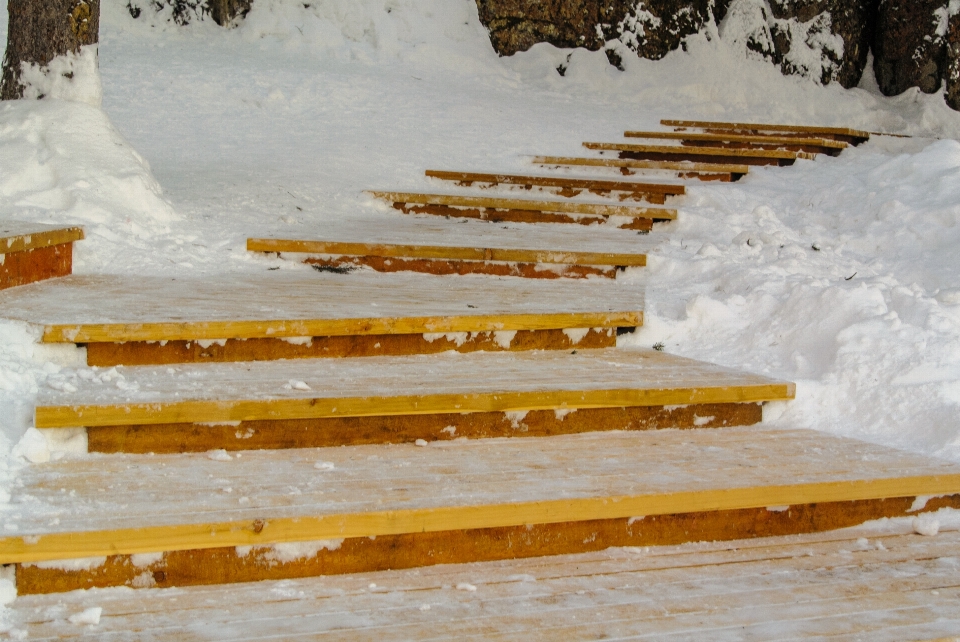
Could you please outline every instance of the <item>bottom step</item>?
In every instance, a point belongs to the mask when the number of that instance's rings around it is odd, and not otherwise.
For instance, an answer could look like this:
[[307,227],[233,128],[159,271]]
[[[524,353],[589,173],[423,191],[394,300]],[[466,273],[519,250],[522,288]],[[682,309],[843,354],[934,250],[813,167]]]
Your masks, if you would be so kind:
[[960,637],[960,568],[957,563],[960,535],[955,529],[930,538],[917,535],[898,525],[898,529],[852,529],[832,534],[657,548],[616,548],[588,554],[362,574],[355,576],[179,589],[80,591],[64,595],[19,597],[4,613],[11,634],[33,640],[83,638],[101,640],[265,640],[288,639],[414,640],[455,639],[544,640],[597,639],[717,640],[865,639],[874,642],[954,640]]
[[466,440],[425,445],[363,446],[292,451],[250,451],[234,455],[86,456],[28,468],[13,493],[0,540],[0,563],[17,563],[17,585],[22,595],[121,584],[140,587],[221,583],[347,573],[602,550],[610,546],[640,546],[735,539],[822,531],[944,507],[960,507],[960,466],[816,432],[731,428],[723,430],[594,433],[535,439]]

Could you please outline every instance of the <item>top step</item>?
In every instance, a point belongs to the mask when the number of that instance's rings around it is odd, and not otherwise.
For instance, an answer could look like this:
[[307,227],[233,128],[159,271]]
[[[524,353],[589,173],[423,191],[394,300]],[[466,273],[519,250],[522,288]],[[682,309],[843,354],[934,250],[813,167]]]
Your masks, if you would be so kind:
[[[552,281],[505,278],[366,273],[339,275],[300,270],[196,277],[158,277],[117,275],[77,276],[0,293],[0,316],[42,326],[42,342],[86,344],[89,365],[264,360],[281,358],[429,353],[455,349],[459,351],[583,347],[607,347],[615,344],[617,328],[633,328],[642,324],[643,293],[635,286],[618,285],[616,281]],[[579,327],[583,332],[563,333]]]
[[631,138],[674,140],[681,141],[682,145],[759,149],[781,149],[791,151],[799,151],[817,154],[822,153],[837,155],[848,146],[848,143],[822,138],[783,136],[747,135],[734,132],[710,133],[673,132],[651,131],[626,131],[623,136]]
[[72,242],[84,239],[82,228],[73,226],[64,227],[16,221],[0,221],[0,290],[51,278],[69,275],[72,270]]
[[675,120],[665,119],[660,121],[662,125],[682,129],[694,128],[712,131],[728,131],[741,132],[747,134],[758,134],[773,133],[783,135],[792,135],[813,136],[827,138],[851,144],[855,146],[867,141],[871,134],[865,131],[839,127],[809,126],[774,124],[746,123],[707,121]]
[[657,204],[665,204],[666,198],[685,194],[685,186],[681,184],[666,184],[619,180],[619,181],[551,176],[537,176],[432,170],[426,170],[426,176],[456,183],[461,186],[471,186],[476,185],[517,187],[529,190],[536,188],[542,190],[551,188],[556,195],[567,197],[574,197],[586,191],[597,195],[608,196],[615,193],[620,195],[620,200],[642,200]]

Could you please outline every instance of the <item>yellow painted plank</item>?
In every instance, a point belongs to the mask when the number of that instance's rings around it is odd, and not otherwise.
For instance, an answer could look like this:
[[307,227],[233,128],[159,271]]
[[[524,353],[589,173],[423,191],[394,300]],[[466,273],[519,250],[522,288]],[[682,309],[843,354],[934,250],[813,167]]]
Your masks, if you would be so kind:
[[742,165],[699,163],[684,161],[653,161],[633,159],[595,158],[548,156],[534,156],[531,162],[543,165],[556,165],[610,167],[633,169],[665,170],[681,172],[703,173],[738,174],[749,174],[749,165]]
[[636,287],[619,286],[614,282],[553,283],[530,279],[477,279],[410,274],[355,273],[347,275],[321,274],[307,268],[288,271],[224,274],[214,277],[163,277],[112,275],[75,276],[0,292],[0,317],[24,321],[44,328],[44,342],[73,342],[195,340],[238,338],[337,336],[360,334],[389,334],[634,326],[642,324],[643,293]]
[[641,145],[618,143],[584,142],[583,146],[589,149],[608,151],[614,151],[667,154],[678,154],[738,157],[767,158],[791,160],[792,159],[814,159],[816,155],[807,153],[778,150],[728,148],[667,146]]
[[[7,523],[20,529],[0,537],[1,563],[317,540],[725,510],[956,493],[960,490],[960,468],[950,463],[809,431],[730,429],[719,431],[671,431],[612,433],[543,438],[438,442],[429,446],[366,446],[318,449],[299,454],[249,451],[229,462],[211,460],[202,454],[74,459],[29,468],[12,494],[29,496],[35,507],[28,514],[8,516]],[[174,479],[177,493],[167,492]],[[326,461],[320,471],[313,464]]]
[[708,121],[678,120],[663,119],[660,123],[665,126],[676,127],[686,127],[708,129],[731,129],[761,131],[840,135],[867,140],[870,136],[869,132],[841,127],[809,126],[774,124],[744,123]]
[[549,201],[526,199],[513,199],[452,195],[370,191],[371,195],[389,202],[428,205],[445,205],[445,206],[556,212],[572,214],[611,216],[628,216],[638,218],[647,218],[671,220],[676,218],[677,212],[673,209],[654,207],[642,207],[596,203],[561,201]]
[[[521,412],[530,410],[752,402],[794,398],[794,384],[649,350],[620,350],[611,348],[576,352],[483,353],[264,362],[251,369],[247,364],[207,364],[130,367],[123,369],[127,390],[77,379],[74,392],[44,390],[37,401],[35,425],[40,428],[193,422],[201,423],[349,416],[407,415],[455,412]],[[290,381],[303,381],[308,387],[299,391],[283,387]]]
[[42,248],[69,243],[84,239],[84,234],[82,228],[75,226],[63,227],[15,221],[0,221],[0,254],[19,252]]
[[489,184],[504,184],[522,186],[556,187],[583,190],[598,190],[661,193],[671,195],[684,195],[686,186],[679,184],[664,184],[617,180],[604,180],[550,176],[538,176],[433,170],[427,169],[425,176],[448,181]]
[[482,261],[520,262],[586,265],[641,266],[646,265],[646,256],[641,253],[628,254],[576,252],[576,251],[465,247],[342,242],[321,240],[308,240],[251,238],[246,241],[248,251],[371,256]]
[[837,149],[845,149],[849,144],[831,139],[815,138],[803,138],[776,136],[708,133],[674,132],[652,131],[626,131],[623,136],[630,138],[702,141],[711,142],[736,142],[756,144],[806,145]]

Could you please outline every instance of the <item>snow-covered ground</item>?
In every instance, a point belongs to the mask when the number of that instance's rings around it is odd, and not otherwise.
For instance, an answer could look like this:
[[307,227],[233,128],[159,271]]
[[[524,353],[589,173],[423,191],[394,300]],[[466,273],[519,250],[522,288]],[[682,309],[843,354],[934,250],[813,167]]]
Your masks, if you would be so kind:
[[[242,25],[227,31],[206,20],[180,28],[147,11],[134,21],[122,0],[103,0],[100,54],[103,106],[52,100],[0,104],[0,218],[84,224],[88,238],[76,247],[76,272],[213,274],[225,271],[261,271],[278,263],[244,251],[247,236],[317,232],[327,221],[388,216],[386,208],[361,194],[367,188],[438,189],[423,178],[424,168],[531,171],[527,154],[582,154],[583,140],[619,140],[625,129],[653,128],[664,116],[822,124],[910,134],[915,138],[879,137],[838,157],[799,162],[792,168],[758,169],[737,184],[692,184],[676,222],[657,226],[648,240],[661,240],[647,267],[626,276],[647,292],[647,326],[625,342],[647,346],[663,342],[667,351],[797,381],[797,401],[768,407],[767,419],[782,427],[809,427],[960,461],[960,118],[939,95],[880,96],[869,73],[856,91],[782,76],[773,65],[746,59],[736,43],[702,35],[658,63],[628,57],[623,73],[608,64],[604,54],[539,45],[510,59],[493,53],[471,0],[258,0]],[[35,392],[62,367],[78,367],[72,354],[36,348],[27,327],[0,321],[0,450],[8,476],[38,447],[30,423]]]

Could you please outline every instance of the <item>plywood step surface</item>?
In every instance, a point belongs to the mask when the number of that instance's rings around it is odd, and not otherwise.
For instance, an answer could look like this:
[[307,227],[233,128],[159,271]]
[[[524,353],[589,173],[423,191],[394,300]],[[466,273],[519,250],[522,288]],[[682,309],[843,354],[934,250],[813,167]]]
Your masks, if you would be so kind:
[[72,272],[72,242],[84,239],[82,228],[74,226],[60,227],[56,226],[8,220],[0,222],[0,290],[67,275]]
[[[642,325],[642,293],[634,286],[622,286],[613,281],[559,283],[546,280],[360,272],[345,275],[321,273],[302,269],[220,275],[216,277],[76,276],[0,293],[0,316],[42,326],[44,342],[87,344],[90,365],[118,363],[162,363],[198,360],[248,360],[303,357],[432,352],[444,350],[568,348],[563,329],[597,328],[594,346],[614,345],[616,328]],[[463,340],[448,341],[436,333],[475,333]],[[128,351],[110,344],[135,343]]]
[[[21,563],[17,578],[22,593],[131,582],[146,571],[160,585],[280,578],[286,573],[325,574],[600,550],[611,545],[647,545],[706,540],[714,541],[827,530],[854,525],[864,520],[956,505],[960,500],[960,466],[811,431],[734,428],[717,430],[596,433],[532,439],[463,440],[430,444],[248,452],[234,454],[84,456],[24,469],[4,514],[5,531],[0,540],[0,563]],[[274,545],[313,541],[284,563]],[[66,564],[34,565],[45,560],[97,557],[70,571]],[[163,552],[167,555],[132,559],[125,555]],[[20,510],[20,502],[30,502],[30,511]]]
[[676,220],[677,214],[675,209],[659,207],[646,207],[609,203],[574,201],[554,201],[527,199],[512,199],[451,194],[430,194],[399,192],[370,191],[371,195],[392,204],[396,208],[406,213],[439,215],[443,216],[475,218],[495,222],[548,223],[571,223],[585,225],[608,224],[625,229],[650,230],[654,220]]
[[704,181],[713,181],[730,182],[737,181],[749,172],[749,165],[721,163],[696,163],[688,161],[644,160],[584,157],[534,156],[532,162],[541,165],[559,168],[603,168],[615,169],[624,175],[633,175],[640,171],[671,172],[682,178],[694,178]]
[[478,273],[546,278],[599,276],[614,277],[618,268],[645,266],[646,252],[654,244],[633,232],[601,228],[588,232],[562,225],[490,224],[471,220],[441,221],[411,217],[394,217],[324,225],[322,233],[298,238],[248,238],[247,250],[293,254],[314,264],[343,267],[364,266],[380,271],[415,271],[439,274],[452,273],[457,274]]
[[752,149],[781,149],[814,153],[826,153],[835,156],[849,145],[845,142],[824,138],[744,134],[735,132],[696,132],[626,131],[623,136],[630,138],[674,140],[686,145],[696,145],[718,147],[734,147]]
[[870,139],[870,132],[842,127],[810,126],[783,124],[741,123],[733,122],[680,120],[663,119],[660,123],[665,126],[674,127],[682,130],[693,128],[709,131],[727,132],[731,131],[754,135],[759,134],[765,134],[824,137],[857,145]]
[[813,159],[816,155],[807,153],[779,150],[722,148],[724,147],[687,147],[680,145],[643,145],[624,143],[584,142],[583,146],[591,150],[619,152],[620,158],[631,158],[643,160],[688,160],[696,162],[731,163],[753,165],[791,165],[798,159]]
[[[444,439],[485,436],[530,436],[594,430],[639,429],[655,427],[706,427],[759,422],[759,402],[793,398],[793,384],[650,350],[591,350],[456,354],[284,361],[257,363],[127,367],[109,371],[86,369],[57,377],[56,389],[49,386],[38,397],[35,420],[38,429],[87,427],[92,450],[151,452],[221,448],[238,449]],[[123,447],[108,448],[109,439],[119,440]]]
[[[960,569],[955,562],[960,536],[956,530],[941,531],[936,537],[924,537],[902,529],[890,532],[857,527],[827,535],[818,534],[761,540],[645,548],[614,548],[594,553],[358,574],[346,576],[199,587],[142,590],[112,589],[20,597],[6,608],[9,625],[32,640],[75,638],[117,641],[155,639],[202,641],[297,639],[411,640],[452,639],[554,640],[561,639],[750,640],[806,640],[869,639],[875,642],[960,640]],[[87,626],[75,620],[88,609],[100,609],[98,625]]]

